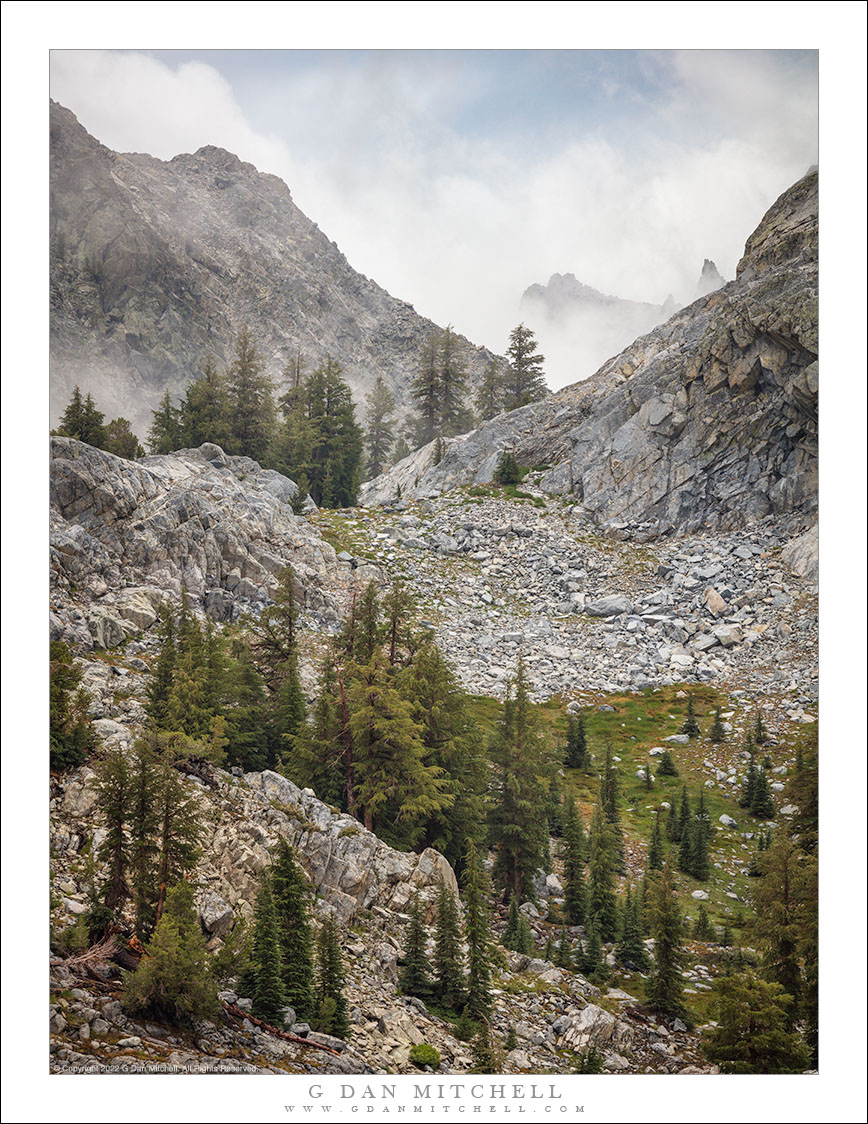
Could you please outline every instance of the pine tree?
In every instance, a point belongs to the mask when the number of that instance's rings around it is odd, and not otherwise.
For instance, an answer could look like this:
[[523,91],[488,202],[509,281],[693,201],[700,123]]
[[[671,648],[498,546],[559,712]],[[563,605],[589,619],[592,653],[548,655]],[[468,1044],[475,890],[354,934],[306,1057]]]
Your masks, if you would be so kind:
[[175,766],[178,740],[170,735],[154,734],[149,735],[156,764],[156,797],[154,808],[157,854],[156,872],[157,894],[155,918],[158,923],[163,910],[168,887],[187,875],[193,868],[199,856],[203,830],[200,806],[195,793],[185,784]]
[[694,708],[693,695],[688,693],[688,705],[686,717],[680,732],[687,735],[692,739],[699,736],[702,733],[695,715]]
[[472,413],[465,404],[468,391],[468,379],[463,352],[463,348],[451,325],[448,325],[441,336],[439,352],[439,404],[438,429],[443,436],[450,437],[463,433],[472,428],[474,420]]
[[501,485],[516,485],[522,481],[522,470],[511,450],[506,450],[500,454],[493,476],[494,482]]
[[761,709],[757,709],[753,733],[753,741],[758,746],[766,745],[770,740],[765,726]]
[[156,879],[158,848],[156,843],[157,819],[158,776],[156,754],[156,738],[150,734],[136,740],[133,745],[131,768],[130,827],[130,870],[132,878],[136,936],[144,940],[150,935],[154,923],[156,907]]
[[765,768],[755,771],[754,785],[749,809],[752,815],[760,819],[774,819],[776,811]]
[[411,395],[417,406],[417,413],[413,421],[414,429],[413,433],[414,447],[418,448],[435,439],[440,427],[440,409],[439,405],[440,387],[439,358],[440,338],[437,332],[430,334],[420,352],[418,368],[411,384]]
[[314,1016],[313,968],[313,944],[308,912],[308,901],[311,896],[311,887],[296,860],[291,847],[285,840],[279,839],[275,858],[271,872],[271,885],[277,924],[278,941],[282,962],[282,980],[286,1003],[295,1010],[298,1020],[302,1021]]
[[707,942],[713,940],[715,935],[713,927],[710,922],[704,903],[700,903],[698,916],[693,929],[693,938],[698,941]]
[[105,752],[95,771],[94,789],[97,794],[97,804],[103,817],[106,835],[98,850],[98,857],[108,867],[103,892],[103,902],[108,911],[115,912],[130,896],[128,877],[130,862],[130,843],[128,832],[131,811],[132,781],[126,753],[121,748]]
[[481,382],[476,392],[475,403],[476,410],[482,422],[492,419],[500,413],[503,407],[503,377],[498,368],[496,361],[492,360],[486,369]]
[[95,743],[95,731],[88,713],[91,698],[81,686],[83,675],[82,667],[73,660],[72,654],[65,642],[51,641],[50,647],[50,764],[52,769],[62,770],[72,768],[82,763]]
[[333,659],[329,655],[322,665],[319,693],[309,722],[300,728],[294,740],[291,771],[293,778],[303,787],[311,787],[322,801],[347,811],[346,748],[341,704]]
[[344,974],[336,924],[330,916],[323,924],[318,939],[318,965],[317,988],[315,998],[320,1017],[316,1028],[340,1038],[346,1038],[349,1032],[349,1020],[346,1000],[344,994]]
[[520,323],[510,334],[507,355],[509,359],[509,367],[504,379],[505,401],[505,409],[511,410],[542,398],[548,393],[542,367],[545,357],[536,351],[537,343],[533,332]]
[[494,1074],[500,1072],[500,1066],[492,1037],[490,1023],[484,1018],[479,1024],[477,1032],[472,1041],[471,1051],[473,1060],[473,1065],[470,1072],[476,1074]]
[[607,819],[600,801],[595,807],[591,823],[589,846],[589,874],[586,916],[596,929],[601,939],[609,940],[614,939],[617,929],[617,911],[614,891],[616,870],[618,861],[617,842],[613,826]]
[[57,434],[78,440],[83,440],[81,435],[85,429],[85,418],[84,403],[79,386],[75,385],[69,402],[61,418]]
[[646,790],[650,790],[653,786],[654,779],[650,771],[650,766],[647,762],[643,769],[642,774],[643,784]]
[[349,688],[350,729],[353,741],[356,796],[367,828],[373,831],[377,827],[386,841],[411,845],[416,842],[421,826],[434,814],[449,807],[454,801],[443,768],[426,762],[426,749],[421,738],[421,727],[412,719],[412,706],[397,690],[387,661],[377,649],[368,663],[358,666],[358,676]]
[[662,870],[664,863],[664,854],[663,845],[660,828],[660,819],[659,814],[655,814],[650,843],[648,851],[646,867],[648,871]]
[[573,955],[570,940],[567,933],[566,927],[562,925],[559,939],[555,954],[555,965],[560,968],[572,970],[574,966]]
[[[405,437],[399,436],[395,443],[390,461],[391,465],[395,465],[409,456],[412,451]],[[398,487],[399,494],[396,498],[401,499],[400,490],[400,484]]]
[[158,454],[168,454],[181,447],[181,425],[180,410],[172,404],[170,393],[167,387],[157,408],[153,413],[152,422],[148,436],[148,446],[151,453]]
[[208,953],[193,903],[193,887],[183,880],[168,891],[165,910],[137,970],[127,976],[124,985],[123,1003],[127,1010],[176,1024],[189,1022],[193,1019],[214,1017],[218,1010],[216,982],[213,977]]
[[641,916],[641,895],[633,893],[631,888],[628,884],[625,898],[621,936],[616,945],[615,952],[617,960],[628,969],[642,972],[646,971],[649,965],[648,953],[644,944]]
[[235,343],[235,356],[228,373],[226,391],[229,412],[230,450],[233,454],[247,456],[260,463],[265,462],[276,421],[272,379],[265,373],[263,359],[257,349],[250,329],[244,326],[239,333]]
[[511,1023],[504,1042],[504,1050],[508,1053],[518,1048],[518,1037],[514,1027]]
[[672,842],[679,842],[681,837],[679,818],[675,800],[673,799],[669,806],[667,817],[666,828],[667,838]]
[[610,977],[608,967],[605,963],[599,931],[596,925],[592,923],[586,926],[585,942],[579,961],[579,970],[591,983],[600,984]]
[[468,950],[467,999],[466,1007],[470,1016],[475,1020],[484,1020],[488,1018],[492,1005],[491,982],[492,967],[491,928],[488,901],[491,891],[490,882],[477,854],[475,845],[470,842],[464,872],[464,932]]
[[545,823],[538,811],[544,800],[544,790],[539,776],[547,772],[538,723],[529,698],[523,660],[520,656],[514,682],[509,683],[499,727],[492,742],[491,754],[498,771],[497,788],[492,817],[491,837],[496,852],[494,876],[499,885],[522,901],[532,893],[533,875],[542,863],[546,829]]
[[160,647],[156,662],[149,677],[146,689],[147,700],[146,711],[152,724],[159,729],[168,729],[168,708],[177,654],[175,632],[175,617],[171,608],[165,601],[160,609],[160,621],[158,632]]
[[681,971],[683,956],[682,934],[683,926],[671,870],[668,865],[649,882],[649,906],[651,927],[655,943],[655,960],[653,970],[646,986],[646,1001],[657,1016],[670,1020],[681,1018],[686,1024],[690,1021],[683,1003],[683,985]]
[[273,603],[261,613],[253,628],[253,649],[257,665],[263,676],[269,693],[272,722],[277,736],[291,745],[306,718],[306,704],[299,677],[297,636],[298,624],[298,612],[295,593],[295,576],[291,567],[287,566],[279,573]]
[[458,1011],[465,1004],[464,972],[458,907],[455,896],[441,878],[438,889],[434,965],[435,977],[434,990],[437,997],[445,1007]]
[[567,734],[567,740],[564,763],[567,768],[584,769],[587,763],[588,753],[585,717],[581,713],[568,719]]
[[410,903],[409,914],[410,920],[406,935],[403,954],[403,963],[400,970],[398,983],[402,992],[407,995],[425,997],[431,994],[431,984],[428,973],[427,937],[423,914],[418,895],[414,893]]
[[329,355],[312,373],[305,386],[308,416],[315,435],[310,464],[306,468],[311,496],[319,506],[336,508],[354,506],[357,497],[364,446],[363,432],[356,419],[351,390],[343,378],[343,368]]
[[709,740],[713,743],[721,743],[725,741],[725,733],[724,724],[721,718],[721,710],[719,706],[716,706],[714,719],[709,732]]
[[739,799],[739,805],[744,808],[750,809],[754,803],[756,794],[758,773],[759,772],[756,766],[753,753],[751,752],[750,758],[743,782]]
[[670,751],[666,750],[660,757],[658,763],[658,776],[669,776],[676,777],[679,775]]
[[248,643],[239,636],[232,645],[228,676],[229,690],[225,715],[227,723],[226,731],[229,742],[227,757],[230,764],[239,766],[245,771],[261,771],[269,766],[270,721],[268,700],[264,681],[254,663]]
[[393,425],[395,410],[395,399],[383,380],[382,375],[378,375],[373,388],[366,398],[367,433],[366,438],[368,447],[367,476],[371,479],[381,474],[388,465],[390,451],[394,443]]
[[282,1019],[282,1011],[288,1004],[283,981],[284,967],[280,944],[278,918],[272,893],[270,872],[266,872],[258,892],[255,909],[250,968],[244,984],[249,987],[253,1014],[270,1024],[280,1026]]
[[586,889],[584,877],[584,868],[586,853],[584,834],[581,817],[573,801],[569,798],[566,803],[564,830],[564,906],[568,922],[572,925],[580,925],[584,922],[586,903]]
[[232,441],[229,403],[226,377],[219,373],[213,357],[207,356],[203,365],[201,377],[188,384],[185,394],[185,398],[180,408],[180,427],[183,444],[190,448],[197,448],[208,441],[224,448],[230,446]]
[[708,1059],[727,1074],[776,1074],[795,1073],[806,1070],[810,1064],[809,1052],[792,1027],[793,1000],[778,983],[762,981],[748,971],[719,978],[713,985],[717,1000],[716,1026],[707,1033],[703,1048]]
[[507,921],[501,937],[501,943],[504,947],[527,955],[532,949],[532,936],[526,920],[520,912],[517,899],[511,896]]
[[130,421],[122,416],[110,421],[105,428],[101,447],[108,452],[125,459],[134,460],[145,456],[145,451],[132,429]]

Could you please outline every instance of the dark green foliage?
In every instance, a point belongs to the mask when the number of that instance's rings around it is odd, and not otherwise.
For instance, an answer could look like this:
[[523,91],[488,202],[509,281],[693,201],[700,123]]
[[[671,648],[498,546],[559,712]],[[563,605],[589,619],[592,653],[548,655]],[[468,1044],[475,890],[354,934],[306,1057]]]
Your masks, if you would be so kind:
[[501,453],[496,466],[493,477],[494,482],[501,485],[515,485],[521,482],[522,476],[522,471],[513,453],[509,449]]
[[348,731],[344,723],[344,714],[334,659],[328,656],[322,666],[319,692],[310,721],[301,727],[294,740],[291,775],[302,786],[311,786],[322,801],[347,810],[347,749],[346,738]]
[[465,1006],[454,1024],[454,1031],[455,1035],[460,1041],[469,1042],[474,1038],[477,1030],[477,1024],[471,1017]]
[[778,983],[761,980],[748,971],[719,978],[713,985],[717,1000],[716,1020],[718,1025],[706,1034],[703,1048],[706,1056],[726,1074],[773,1074],[796,1073],[806,1070],[811,1064],[809,1052],[804,1043],[792,1029],[794,1001]]
[[314,1014],[313,965],[313,944],[308,912],[308,903],[312,893],[310,885],[296,860],[290,845],[282,838],[278,840],[277,851],[271,871],[271,886],[277,925],[277,933],[282,963],[282,978],[285,1000],[296,1012],[299,1022],[309,1018]]
[[588,751],[585,719],[582,713],[568,718],[566,745],[564,760],[565,766],[569,768],[584,769],[588,762]]
[[666,828],[666,834],[671,843],[680,841],[681,833],[677,806],[675,801],[673,800],[670,805],[667,815]]
[[671,871],[668,865],[649,880],[646,906],[655,943],[653,971],[646,985],[646,999],[653,1012],[660,1017],[671,1020],[678,1018],[689,1024],[690,1020],[683,1003],[683,983],[681,974],[683,958],[683,924]]
[[499,370],[496,362],[492,361],[487,368],[475,395],[475,406],[481,422],[490,420],[502,411],[504,390],[503,385],[503,375]]
[[229,417],[229,453],[250,457],[261,464],[265,463],[276,419],[272,380],[265,372],[263,359],[257,348],[250,329],[244,326],[240,331],[235,344],[235,357],[228,371],[226,387]]
[[180,410],[172,404],[170,393],[167,388],[154,414],[148,436],[148,446],[151,453],[158,454],[167,454],[181,447],[182,443],[182,438]]
[[793,837],[804,850],[813,853],[818,850],[818,827],[819,819],[818,796],[818,723],[811,723],[797,746],[796,767],[787,787],[786,802],[797,805],[798,811],[790,820],[790,829]]
[[341,1038],[346,1038],[349,1032],[349,1021],[346,1000],[344,994],[344,974],[336,924],[333,919],[327,918],[320,931],[317,944],[318,956],[315,1002],[319,1014],[314,1028]]
[[98,857],[106,865],[107,870],[102,899],[104,905],[111,914],[118,909],[130,896],[128,877],[130,862],[130,841],[128,830],[131,812],[132,792],[132,777],[126,753],[122,748],[106,751],[96,766],[94,788],[97,794],[97,803],[103,818],[106,835],[99,848]]
[[688,702],[687,715],[681,728],[680,732],[687,735],[692,739],[699,736],[702,733],[694,712],[693,694],[688,694]]
[[592,816],[589,841],[589,872],[586,916],[589,923],[593,925],[602,939],[611,940],[615,938],[617,930],[617,910],[614,890],[618,860],[618,849],[614,826],[609,822],[599,801]]
[[435,977],[434,993],[446,1008],[458,1011],[464,1007],[466,1000],[464,982],[463,957],[461,950],[461,933],[457,901],[454,895],[441,879],[438,890],[434,964]]
[[226,449],[231,449],[232,443],[231,412],[226,376],[219,373],[211,356],[204,361],[201,377],[188,385],[180,411],[181,442],[186,448],[197,448],[208,441]]
[[715,715],[709,733],[709,740],[713,743],[721,743],[726,740],[725,735],[724,724],[721,718],[721,709],[717,705],[715,709]]
[[61,419],[58,435],[73,438],[98,448],[103,448],[105,437],[104,414],[97,410],[94,400],[89,393],[83,401],[79,386],[75,385],[72,397]]
[[250,967],[244,983],[249,988],[253,1014],[271,1025],[281,1025],[282,1013],[288,1002],[283,983],[284,964],[280,944],[278,920],[272,893],[270,877],[266,874],[258,892],[255,911]]
[[[395,443],[392,453],[391,460],[392,465],[396,464],[410,455],[412,451],[405,437],[399,437]],[[398,485],[397,493],[397,498],[401,500],[401,492],[400,485]]]
[[761,709],[757,709],[753,731],[753,741],[758,746],[766,745],[770,740],[765,726]]
[[110,421],[105,428],[102,446],[107,452],[126,459],[135,459],[145,456],[145,451],[131,428],[131,424],[128,419],[120,417]]
[[470,842],[464,872],[464,934],[468,949],[467,1000],[467,1011],[474,1020],[486,1020],[490,1012],[492,1002],[491,987],[492,961],[492,949],[491,926],[488,903],[491,891],[489,879],[477,854],[475,846]]
[[752,815],[760,819],[774,819],[776,811],[765,768],[755,770],[754,782],[749,809]]
[[418,895],[414,894],[411,900],[409,912],[410,920],[406,934],[403,955],[403,961],[399,975],[398,984],[402,992],[407,995],[425,997],[431,994],[431,984],[428,973],[429,959],[427,949],[427,934]]
[[678,777],[678,772],[671,754],[668,749],[659,757],[657,769],[659,776],[669,776]]
[[628,969],[643,972],[649,967],[649,959],[643,938],[641,894],[633,892],[628,884],[622,915],[622,928],[620,937],[616,945],[615,954],[618,961]]
[[497,1051],[493,1042],[490,1024],[486,1018],[479,1023],[477,1032],[472,1041],[471,1051],[473,1060],[473,1065],[470,1072],[476,1074],[494,1074],[500,1072],[500,1064]]
[[596,1045],[592,1044],[580,1055],[578,1067],[575,1071],[576,1074],[599,1074],[603,1073],[603,1057]]
[[194,790],[184,782],[176,766],[178,760],[199,747],[182,738],[152,732],[146,735],[155,763],[155,788],[154,817],[156,824],[156,860],[157,896],[154,919],[159,922],[163,910],[167,888],[187,875],[193,868],[199,856],[203,832],[203,826],[200,806]]
[[584,922],[586,905],[586,887],[584,873],[586,847],[581,817],[573,801],[568,798],[566,805],[563,836],[564,846],[564,892],[566,917],[570,925],[580,925]]
[[95,731],[87,712],[91,698],[81,687],[83,673],[81,667],[73,659],[71,651],[65,643],[53,640],[50,645],[50,765],[52,769],[61,770],[73,768],[83,762],[95,743]]
[[714,940],[715,934],[714,929],[709,919],[704,903],[700,903],[697,918],[693,928],[693,938],[698,941],[707,942]]
[[291,567],[287,567],[279,573],[273,604],[264,610],[252,628],[252,653],[257,667],[264,680],[268,693],[271,733],[274,744],[290,749],[305,720],[306,706],[298,669],[297,625],[298,613],[295,591],[295,577]]
[[642,776],[643,778],[643,784],[646,790],[650,790],[653,786],[653,778],[650,770],[650,766],[647,762],[644,767]]
[[507,410],[512,410],[545,397],[547,391],[542,366],[545,357],[536,351],[537,343],[533,332],[520,323],[510,334],[507,352],[509,367],[504,378],[504,405]]
[[526,920],[520,911],[517,899],[511,896],[508,917],[500,942],[505,948],[526,954],[531,951],[533,941],[531,932]]
[[409,1061],[414,1065],[420,1068],[425,1067],[437,1068],[440,1064],[441,1056],[438,1050],[434,1047],[428,1044],[416,1044],[411,1047],[409,1054]]
[[504,1041],[504,1050],[508,1053],[518,1048],[518,1038],[514,1026],[510,1025],[508,1032]]
[[660,819],[659,814],[655,814],[650,843],[647,856],[647,861],[646,865],[648,871],[662,870],[664,863],[664,851],[662,837],[660,827]]
[[188,882],[180,882],[168,891],[165,910],[138,969],[125,978],[123,1002],[128,1011],[175,1023],[185,1023],[196,1018],[214,1017],[217,1012],[217,986],[212,974],[205,942],[193,904],[193,888]]
[[533,874],[542,864],[546,832],[545,820],[538,814],[545,798],[541,777],[548,772],[544,746],[539,732],[537,718],[529,699],[523,660],[519,658],[515,681],[508,684],[501,720],[490,747],[491,756],[497,771],[497,777],[491,827],[491,838],[496,854],[494,870],[495,879],[505,892],[513,894],[520,902],[532,894]]
[[373,388],[366,397],[366,416],[367,426],[366,441],[368,448],[367,471],[368,478],[375,478],[388,466],[390,451],[394,442],[393,426],[395,409],[395,399],[383,380],[382,376],[378,375]]
[[159,778],[157,767],[157,740],[152,737],[141,737],[133,745],[131,771],[130,824],[130,859],[129,866],[132,879],[135,931],[138,937],[144,939],[150,934],[154,922],[156,906],[156,873],[158,850],[156,839]]
[[409,432],[416,448],[438,438],[454,436],[473,427],[473,416],[466,404],[468,389],[467,375],[461,344],[450,325],[441,333],[432,333],[423,345],[416,374],[411,385],[411,393],[417,407],[417,413],[412,420]]
[[[678,860],[678,869],[701,881],[707,880],[709,873],[709,864],[708,845],[711,829],[705,803],[704,791],[700,791],[700,803],[695,815],[689,816],[689,804],[687,822],[681,828],[681,837]],[[686,788],[682,803],[686,800]]]
[[580,972],[591,982],[597,985],[605,983],[610,975],[610,971],[605,962],[600,935],[596,926],[592,923],[586,927],[585,941],[580,954],[577,959]]
[[562,926],[557,946],[555,952],[555,958],[554,962],[557,967],[569,970],[573,970],[574,966],[573,953],[570,939],[567,933],[566,927]]

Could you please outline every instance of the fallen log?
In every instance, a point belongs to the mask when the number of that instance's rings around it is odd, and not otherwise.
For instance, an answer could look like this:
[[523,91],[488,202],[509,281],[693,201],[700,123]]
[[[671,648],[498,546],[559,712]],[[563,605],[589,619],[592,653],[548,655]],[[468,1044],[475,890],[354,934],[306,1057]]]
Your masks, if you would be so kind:
[[243,1010],[236,1005],[224,1002],[224,1009],[232,1016],[238,1019],[245,1019],[254,1025],[279,1038],[309,1048],[320,1050],[339,1057],[339,1052],[329,1047],[279,1029]]

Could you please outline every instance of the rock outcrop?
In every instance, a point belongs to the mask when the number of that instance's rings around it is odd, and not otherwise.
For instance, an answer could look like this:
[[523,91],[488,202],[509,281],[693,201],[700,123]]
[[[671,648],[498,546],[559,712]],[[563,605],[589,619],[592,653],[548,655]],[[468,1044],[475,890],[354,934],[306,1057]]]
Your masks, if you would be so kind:
[[[359,404],[380,373],[394,394],[401,413],[409,405],[409,385],[422,345],[436,325],[353,269],[334,243],[297,208],[285,183],[213,145],[165,162],[144,154],[116,154],[89,135],[68,109],[51,102],[51,419],[55,425],[76,383],[92,395],[107,417],[126,416],[143,437],[165,388],[177,395],[200,371],[207,355],[227,364],[238,329],[250,326],[270,372],[277,380],[299,351],[313,364],[330,355],[339,361]],[[479,378],[494,356],[465,342],[471,380]]]
[[160,602],[184,590],[216,620],[232,620],[243,610],[256,610],[267,602],[282,568],[291,563],[297,577],[297,594],[305,608],[336,617],[353,574],[305,518],[294,515],[289,503],[297,488],[291,480],[244,457],[228,457],[215,444],[132,462],[68,438],[54,437],[50,445],[52,635],[85,646],[112,647],[156,623]]
[[497,418],[469,434],[449,441],[438,464],[430,447],[420,450],[362,489],[363,504],[390,502],[400,486],[402,496],[430,496],[457,486],[490,481],[501,450],[510,449],[523,465],[550,465],[540,484],[550,494],[573,495],[599,524],[646,523],[656,534],[708,527],[731,530],[771,514],[815,512],[817,503],[817,174],[810,173],[781,196],[749,238],[735,280],[688,306],[605,364],[594,376],[542,401]]

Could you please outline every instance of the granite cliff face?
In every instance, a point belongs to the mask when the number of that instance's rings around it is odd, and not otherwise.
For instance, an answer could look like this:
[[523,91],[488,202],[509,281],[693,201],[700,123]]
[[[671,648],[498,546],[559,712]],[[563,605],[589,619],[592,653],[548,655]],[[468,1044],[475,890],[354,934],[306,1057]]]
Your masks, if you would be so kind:
[[[395,395],[401,412],[409,406],[408,387],[423,342],[436,326],[352,268],[336,245],[294,205],[289,189],[278,177],[263,174],[223,149],[208,146],[165,162],[144,154],[113,153],[88,134],[69,110],[51,103],[51,420],[55,425],[76,383],[94,397],[107,416],[126,415],[142,437],[147,432],[152,410],[166,388],[176,395],[198,374],[208,353],[222,365],[230,361],[234,337],[244,324],[252,328],[270,373],[277,379],[299,351],[314,365],[329,353],[341,363],[359,405],[380,373]],[[479,377],[493,355],[467,343],[467,358],[472,381]]]
[[596,374],[543,401],[494,419],[470,434],[449,441],[441,462],[434,464],[433,447],[425,447],[361,490],[363,504],[392,501],[400,484],[403,497],[430,496],[456,486],[490,482],[501,450],[510,448],[523,465],[549,465],[540,485],[548,493],[574,496],[596,522],[615,525],[640,524],[649,533],[686,532],[702,527],[735,528],[772,514],[814,514],[817,504],[817,173],[807,174],[777,200],[748,240],[735,280],[694,302],[604,364]]
[[79,649],[115,647],[155,624],[162,600],[178,598],[182,589],[215,620],[230,620],[263,607],[276,587],[278,574],[287,563],[293,566],[301,605],[325,624],[338,619],[349,585],[374,573],[375,567],[350,569],[305,518],[294,516],[289,503],[297,488],[291,480],[244,457],[227,457],[216,444],[130,462],[72,439],[52,437],[50,469],[51,638],[67,640]]

